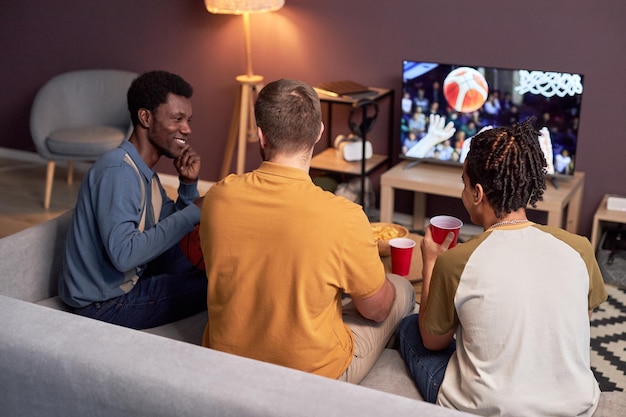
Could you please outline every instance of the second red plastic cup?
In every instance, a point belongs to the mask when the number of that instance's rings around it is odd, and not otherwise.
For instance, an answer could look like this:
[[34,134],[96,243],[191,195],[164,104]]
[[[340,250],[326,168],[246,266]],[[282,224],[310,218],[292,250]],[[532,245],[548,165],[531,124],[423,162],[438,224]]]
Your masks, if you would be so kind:
[[460,230],[463,225],[462,221],[456,217],[444,215],[441,215],[430,218],[430,226],[433,240],[440,245],[444,241],[449,232],[454,232],[454,239],[448,248],[453,248],[457,243]]
[[406,276],[409,274],[412,258],[413,250],[416,244],[416,242],[408,238],[395,238],[389,240],[392,273],[402,276]]

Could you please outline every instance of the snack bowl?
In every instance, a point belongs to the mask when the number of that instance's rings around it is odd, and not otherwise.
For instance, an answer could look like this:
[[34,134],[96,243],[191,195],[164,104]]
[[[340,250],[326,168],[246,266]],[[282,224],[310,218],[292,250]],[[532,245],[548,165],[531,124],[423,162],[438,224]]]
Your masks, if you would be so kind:
[[404,237],[408,237],[409,231],[406,227],[393,223],[375,222],[377,223],[371,223],[372,232],[377,242],[380,257],[390,255],[389,239]]

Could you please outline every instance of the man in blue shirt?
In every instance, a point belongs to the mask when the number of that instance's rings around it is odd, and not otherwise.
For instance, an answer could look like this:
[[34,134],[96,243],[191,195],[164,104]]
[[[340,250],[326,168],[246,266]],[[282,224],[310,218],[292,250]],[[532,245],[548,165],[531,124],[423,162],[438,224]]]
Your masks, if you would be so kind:
[[[67,235],[65,258],[59,281],[59,293],[62,300],[77,314],[124,326],[141,329],[157,326],[189,316],[206,309],[206,277],[204,272],[195,268],[182,253],[179,241],[199,223],[202,200],[198,193],[197,182],[200,170],[200,155],[189,146],[192,87],[179,76],[163,71],[153,71],[141,75],[131,83],[127,96],[129,110],[134,127],[131,137],[116,149],[105,154],[90,168],[81,184],[72,222]],[[172,159],[180,180],[177,202],[168,198],[153,168],[162,156]]]

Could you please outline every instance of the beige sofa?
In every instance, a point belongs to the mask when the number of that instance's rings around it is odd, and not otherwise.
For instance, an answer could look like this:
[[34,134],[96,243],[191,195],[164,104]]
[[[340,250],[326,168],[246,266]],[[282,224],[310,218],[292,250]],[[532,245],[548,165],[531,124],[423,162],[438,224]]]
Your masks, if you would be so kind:
[[[66,312],[57,295],[57,280],[65,234],[71,217],[69,213],[0,240],[0,408],[2,415],[13,416],[61,415],[66,416],[195,416],[204,415],[263,416],[353,415],[364,416],[384,415],[439,416],[467,415],[423,402],[408,374],[397,351],[387,348],[360,386],[341,382],[204,348],[199,346],[206,318],[205,313],[167,325],[143,331],[137,331],[85,318]],[[604,393],[596,416],[616,416],[626,408],[626,395],[619,393]]]

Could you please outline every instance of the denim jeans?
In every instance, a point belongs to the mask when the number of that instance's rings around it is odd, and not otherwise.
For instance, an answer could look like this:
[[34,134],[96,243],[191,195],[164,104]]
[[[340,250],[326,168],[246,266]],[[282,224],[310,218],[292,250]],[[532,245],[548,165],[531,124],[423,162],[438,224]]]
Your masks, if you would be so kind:
[[425,400],[431,403],[435,403],[450,358],[456,349],[456,343],[454,339],[448,347],[440,351],[432,351],[423,346],[423,341],[420,334],[418,322],[418,315],[414,314],[406,317],[400,322],[398,333],[398,348],[407,365],[408,370],[416,384],[418,389]]
[[106,301],[93,303],[85,307],[73,310],[77,314],[118,325],[138,329],[151,328],[182,319],[207,309],[207,280],[205,271],[197,269],[186,259],[180,250],[180,246],[176,245],[150,263],[131,291],[121,296]]

